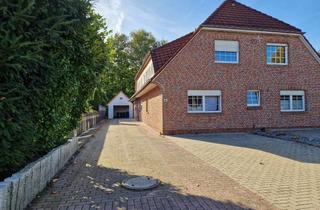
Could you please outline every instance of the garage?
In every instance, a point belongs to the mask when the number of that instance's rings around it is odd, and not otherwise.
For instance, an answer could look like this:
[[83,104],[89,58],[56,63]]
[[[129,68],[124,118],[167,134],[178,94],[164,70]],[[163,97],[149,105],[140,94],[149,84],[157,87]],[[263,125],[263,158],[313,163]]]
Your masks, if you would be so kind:
[[108,119],[124,119],[133,118],[133,105],[129,100],[128,96],[121,91],[108,103]]
[[113,108],[114,116],[112,117],[117,118],[129,118],[129,113],[130,107],[128,106],[123,106],[123,105],[121,106],[117,105],[119,106],[114,106]]

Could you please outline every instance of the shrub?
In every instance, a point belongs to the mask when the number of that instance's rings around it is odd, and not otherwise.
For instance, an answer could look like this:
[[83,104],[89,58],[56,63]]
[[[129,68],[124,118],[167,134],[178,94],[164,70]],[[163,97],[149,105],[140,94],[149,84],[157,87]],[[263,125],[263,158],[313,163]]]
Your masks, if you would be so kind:
[[7,176],[54,147],[65,142],[67,136],[76,125],[81,115],[85,111],[88,101],[91,97],[101,73],[107,64],[107,47],[105,43],[106,29],[101,17],[94,13],[91,2],[87,0],[1,0],[0,5],[0,127],[0,178]]

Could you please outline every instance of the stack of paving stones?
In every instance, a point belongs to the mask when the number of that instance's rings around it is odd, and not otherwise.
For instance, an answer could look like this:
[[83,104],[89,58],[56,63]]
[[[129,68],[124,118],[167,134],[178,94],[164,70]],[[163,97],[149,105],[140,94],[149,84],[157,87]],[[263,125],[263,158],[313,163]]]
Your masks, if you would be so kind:
[[313,146],[320,147],[320,137],[313,138],[309,138],[307,137],[289,133],[287,133],[283,131],[268,131],[262,130],[264,131],[259,130],[257,131],[255,131],[254,134],[268,137],[275,138],[283,140],[296,142]]

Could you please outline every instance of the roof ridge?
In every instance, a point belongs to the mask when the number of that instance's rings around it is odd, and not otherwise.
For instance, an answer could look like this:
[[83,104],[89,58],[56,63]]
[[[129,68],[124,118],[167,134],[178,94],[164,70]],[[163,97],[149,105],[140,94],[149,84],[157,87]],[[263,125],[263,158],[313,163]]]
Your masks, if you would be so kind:
[[237,3],[252,10],[254,10],[254,11],[266,16],[276,20],[284,24],[294,28],[297,30],[302,32],[301,29],[298,28],[292,25],[281,20],[277,18],[267,14],[263,12],[258,10],[246,5],[239,2],[235,0],[224,0],[227,1],[232,1]]
[[228,28],[233,27],[238,28],[255,29],[274,30],[288,32],[295,32],[302,33],[301,29],[298,28],[270,15],[239,2],[235,0],[225,0],[201,25],[200,23],[200,27],[209,26],[215,26],[223,28]]
[[206,22],[220,10],[223,9],[221,8],[227,4],[225,3],[229,3],[227,2],[230,1],[236,2],[234,0],[224,0],[224,2],[216,9],[207,17],[205,21],[203,21],[204,22],[200,24],[200,26],[204,25],[205,22]]

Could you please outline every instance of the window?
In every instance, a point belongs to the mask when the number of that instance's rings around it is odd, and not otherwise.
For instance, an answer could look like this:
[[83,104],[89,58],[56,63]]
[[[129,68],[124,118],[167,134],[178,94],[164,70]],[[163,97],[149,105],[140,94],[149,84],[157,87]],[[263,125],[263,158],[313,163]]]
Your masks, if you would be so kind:
[[250,107],[256,107],[260,106],[260,91],[258,90],[248,90],[247,93],[247,106]]
[[267,56],[267,64],[272,65],[287,65],[288,63],[288,46],[285,44],[267,44],[266,52]]
[[148,103],[149,105],[148,101],[150,100],[146,99],[146,112],[149,113],[149,108]]
[[221,112],[221,91],[217,90],[189,90],[188,93],[188,112],[191,113],[214,113]]
[[139,77],[137,81],[137,88],[136,86],[137,90],[135,91],[139,91],[149,80],[154,74],[154,69],[152,59],[145,68]]
[[238,63],[239,51],[239,45],[238,41],[230,41],[216,40],[215,43],[215,62],[218,63]]
[[220,51],[216,51],[215,54],[215,58],[216,62],[234,63],[237,63],[237,53],[235,52],[228,52]]
[[305,98],[304,91],[280,91],[280,107],[282,112],[292,112],[305,111]]
[[290,110],[290,95],[282,95],[280,96],[281,98],[281,110]]

